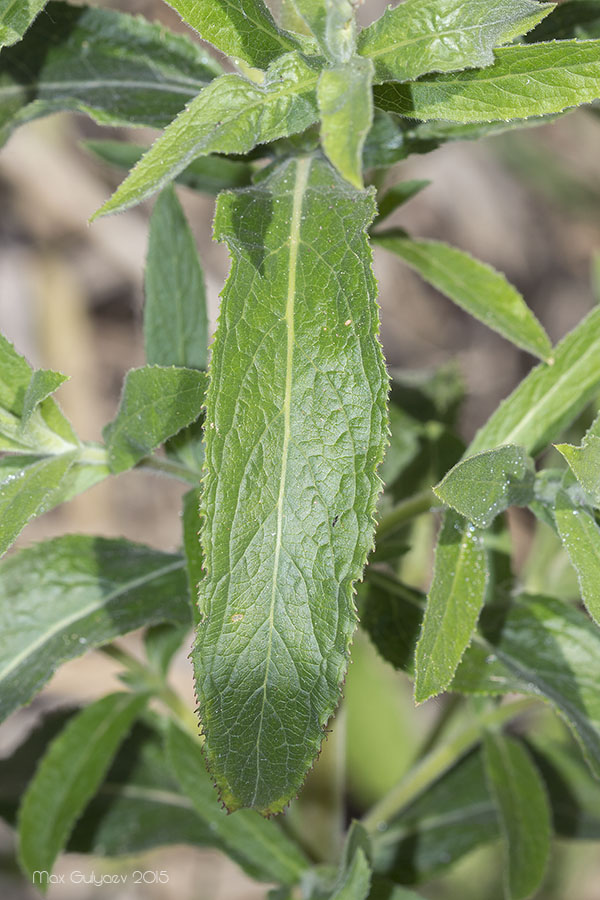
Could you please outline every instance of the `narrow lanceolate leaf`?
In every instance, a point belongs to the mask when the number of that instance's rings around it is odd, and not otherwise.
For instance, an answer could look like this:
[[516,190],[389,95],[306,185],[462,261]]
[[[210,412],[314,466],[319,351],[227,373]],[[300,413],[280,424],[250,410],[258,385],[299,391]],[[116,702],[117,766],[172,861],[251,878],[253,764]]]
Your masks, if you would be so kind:
[[556,448],[568,462],[570,468],[592,503],[596,506],[600,506],[600,415],[587,432],[580,447],[564,444],[556,445]]
[[534,483],[535,475],[533,461],[521,447],[507,445],[498,449],[471,456],[455,465],[434,489],[437,496],[478,528],[489,528],[496,516],[512,506],[526,506],[534,498]]
[[373,66],[370,61],[355,57],[347,63],[333,68],[323,70],[318,85],[317,95],[321,120],[321,140],[324,151],[332,163],[349,182],[359,189],[363,188],[362,167],[362,156],[364,143],[373,120],[372,85]]
[[178,556],[162,553],[126,541],[78,536],[68,536],[41,543],[12,555],[0,564],[0,719],[27,702],[40,690],[61,663],[142,626],[165,621],[187,624],[191,620],[184,560]]
[[448,120],[458,123],[483,123],[550,115],[600,98],[600,42],[591,40],[542,43],[501,48],[495,52],[496,61],[492,67],[444,75],[431,75],[415,82],[400,84],[386,84],[374,89],[375,105],[387,111],[421,120]]
[[146,702],[146,697],[122,693],[116,693],[106,696],[89,706],[70,720],[64,729],[50,745],[37,770],[23,798],[19,814],[19,859],[26,873],[32,878],[35,871],[51,872],[56,858],[65,847],[74,824],[102,781],[120,745]]
[[203,274],[194,238],[174,190],[170,187],[164,191],[157,201],[151,220],[147,263],[145,277],[144,331],[146,358],[149,364],[205,369],[207,364],[208,327]]
[[493,48],[510,42],[516,37],[530,30],[554,9],[554,4],[533,2],[533,0],[509,0],[500,4],[491,0],[416,0],[406,0],[394,8],[389,7],[382,17],[360,33],[358,42],[359,52],[372,58],[375,64],[376,76],[379,81],[406,81],[430,72],[447,72],[489,66],[494,62]]
[[204,762],[199,741],[183,731],[172,722],[167,731],[167,756],[172,770],[179,783],[184,796],[189,797],[199,817],[208,827],[222,848],[251,876],[260,880],[277,882],[288,885],[296,883],[309,865],[297,845],[290,840],[273,820],[264,820],[256,811],[244,810],[231,817],[220,807]]
[[554,518],[562,543],[577,574],[583,602],[596,623],[600,625],[600,529],[590,508],[576,505],[572,500],[569,492],[562,488],[558,493],[553,511]]
[[446,514],[436,549],[434,572],[421,634],[416,650],[415,665],[415,700],[420,703],[441,692],[448,686],[470,640],[483,603],[488,574],[486,556],[481,536],[475,528],[451,510]]
[[182,19],[194,28],[202,38],[211,43],[225,54],[243,60],[252,66],[264,68],[279,56],[287,51],[298,48],[298,43],[293,37],[277,27],[269,10],[262,0],[166,0],[180,15]]
[[21,40],[24,34],[35,18],[46,5],[47,0],[9,0],[0,0],[0,48],[11,45]]
[[0,555],[6,552],[29,521],[53,506],[54,494],[58,492],[75,460],[77,454],[75,450],[55,456],[44,457],[30,460],[30,464],[16,472],[12,471],[8,475],[6,469],[0,467],[0,507]]
[[354,53],[356,44],[355,8],[351,0],[291,0],[301,19],[308,27],[317,40],[325,55],[335,62],[341,63],[348,62]]
[[499,734],[486,733],[484,737],[484,757],[487,778],[492,796],[495,800],[504,841],[504,850],[506,859],[505,894],[508,900],[525,900],[537,890],[543,878],[550,854],[551,822],[549,803],[545,787],[535,764],[522,744],[513,738]]
[[427,180],[419,180],[415,179],[398,183],[387,190],[378,201],[378,213],[373,225],[373,228],[380,224],[401,206],[402,206],[428,186],[431,182]]
[[104,430],[110,469],[114,474],[132,467],[166,440],[197,419],[200,415],[206,388],[206,375],[198,370],[174,367],[149,366],[132,370],[127,374],[117,416]]
[[572,422],[600,389],[600,309],[596,308],[554,348],[552,364],[542,363],[531,372],[502,404],[478,433],[468,449],[469,455],[507,443],[523,446],[533,456],[558,437],[562,430]]
[[96,216],[125,209],[140,202],[170,182],[196,158],[213,153],[246,153],[255,146],[302,131],[318,119],[316,95],[318,72],[296,53],[289,53],[277,60],[266,73],[264,82],[259,85],[239,75],[223,75],[202,91],[171,124],[133,170],[114,195],[99,211]]
[[466,653],[450,689],[463,693],[499,695],[514,692],[530,694],[547,700],[570,727],[580,745],[593,772],[600,777],[600,701],[597,687],[600,676],[600,631],[587,615],[572,605],[548,596],[520,595],[512,600],[509,606],[485,607],[481,619],[479,633]]
[[280,811],[297,791],[320,746],[323,727],[335,709],[356,619],[351,584],[360,577],[373,534],[372,514],[380,483],[376,471],[385,443],[387,378],[377,337],[378,320],[370,253],[365,233],[375,211],[371,193],[355,191],[320,157],[288,160],[252,189],[220,196],[215,222],[216,236],[229,244],[233,262],[213,350],[207,408],[203,543],[208,574],[201,585],[200,603],[203,619],[193,656],[208,763],[228,807],[252,806],[264,813]]
[[[216,156],[210,156],[195,160],[176,177],[176,182],[197,191],[215,195],[223,190],[250,185],[254,169],[251,164],[242,160],[237,160]],[[83,142],[83,146],[103,161],[115,167],[128,170],[134,167],[149,148],[123,141],[105,140],[92,140]]]
[[464,252],[441,242],[411,240],[403,232],[390,231],[373,235],[373,241],[401,258],[428,282],[472,315],[516,345],[542,359],[549,359],[552,348],[551,343],[545,331],[516,289],[498,272]]
[[13,128],[32,119],[64,109],[85,112],[102,124],[121,125],[142,124],[162,128],[207,84],[222,71],[200,46],[183,36],[177,36],[141,18],[134,18],[111,10],[76,6],[61,2],[50,2],[19,45],[0,54],[0,138],[7,135]]

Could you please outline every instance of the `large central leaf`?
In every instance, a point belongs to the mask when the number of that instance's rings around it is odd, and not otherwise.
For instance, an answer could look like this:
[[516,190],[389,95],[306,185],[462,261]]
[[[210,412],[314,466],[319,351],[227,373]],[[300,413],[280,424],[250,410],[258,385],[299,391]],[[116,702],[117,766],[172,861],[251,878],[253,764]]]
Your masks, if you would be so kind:
[[380,484],[376,471],[385,444],[387,379],[378,339],[376,288],[365,230],[375,214],[372,193],[355,190],[323,159],[310,157],[286,161],[255,187],[220,196],[215,221],[216,238],[228,242],[233,262],[214,345],[206,419],[206,467],[203,542],[208,572],[200,594],[202,621],[193,655],[208,762],[227,807],[252,806],[265,813],[280,811],[298,789],[319,748],[325,724],[336,707],[356,619],[351,585],[360,575],[373,538],[373,511]]

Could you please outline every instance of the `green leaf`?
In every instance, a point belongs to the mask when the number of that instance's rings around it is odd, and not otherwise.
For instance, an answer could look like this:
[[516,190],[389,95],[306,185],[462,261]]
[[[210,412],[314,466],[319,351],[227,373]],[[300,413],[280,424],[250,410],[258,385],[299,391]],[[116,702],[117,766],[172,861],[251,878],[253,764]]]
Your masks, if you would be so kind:
[[144,332],[146,356],[148,364],[205,369],[207,364],[208,325],[203,274],[194,238],[173,188],[169,187],[158,197],[151,220],[145,281]]
[[572,423],[600,388],[600,308],[596,308],[554,348],[552,363],[539,364],[500,405],[497,410],[475,436],[467,451],[469,455],[504,444],[516,444],[524,447],[533,456],[544,448]]
[[563,488],[558,492],[553,511],[554,518],[562,543],[577,574],[582,600],[593,619],[600,625],[600,529],[591,510],[583,506],[575,505],[568,491]]
[[147,628],[144,635],[144,648],[149,664],[159,672],[163,678],[166,678],[171,663],[174,656],[180,649],[190,629],[190,622],[183,625],[175,625],[168,623],[161,623]]
[[166,0],[180,15],[182,19],[194,28],[203,39],[211,43],[225,54],[243,60],[252,66],[264,68],[284,52],[298,48],[298,43],[294,38],[277,27],[267,6],[260,0],[176,0]]
[[[207,406],[203,541],[207,574],[201,585],[200,605],[203,618],[193,656],[208,763],[227,807],[253,806],[265,813],[280,811],[297,791],[321,744],[323,728],[336,707],[356,619],[351,584],[360,576],[373,536],[373,513],[380,482],[376,474],[386,439],[386,375],[377,336],[378,320],[370,252],[365,231],[375,212],[372,194],[353,190],[323,159],[307,157],[285,161],[252,189],[220,196],[215,221],[215,235],[229,244],[233,267],[223,295],[220,320],[213,348]],[[280,747],[287,747],[283,764]]]
[[374,88],[375,105],[390,112],[421,120],[448,120],[458,123],[483,123],[550,115],[600,98],[600,42],[591,40],[551,42],[502,48],[496,51],[494,65],[486,69],[472,70],[446,75],[428,75],[418,81],[401,84],[387,84]]
[[299,15],[317,39],[322,50],[331,60],[337,63],[347,63],[354,54],[356,43],[355,6],[350,0],[290,0]]
[[552,351],[552,345],[546,333],[517,290],[497,271],[462,251],[437,241],[414,241],[398,230],[372,235],[373,241],[401,258],[428,282],[472,315],[516,345],[541,358],[548,360]]
[[189,476],[188,480],[192,483],[200,482],[202,475],[205,455],[204,454],[203,433],[204,417],[202,413],[200,418],[189,426],[183,429],[166,442],[165,449],[167,456],[185,466],[188,470]]
[[202,91],[171,124],[137,165],[116,192],[94,216],[117,212],[139,203],[169,183],[197,157],[215,153],[246,153],[256,146],[305,130],[318,119],[315,91],[319,73],[296,53],[289,53],[277,60],[269,69],[262,84],[257,84],[237,75],[223,75]]
[[600,703],[597,686],[600,675],[600,633],[597,626],[583,613],[572,605],[548,596],[520,595],[512,600],[509,606],[491,606],[484,609],[480,623],[480,632],[466,653],[450,689],[463,693],[486,694],[523,693],[541,697],[548,700],[573,731],[593,772],[600,777]]
[[59,2],[50,2],[19,45],[0,54],[0,138],[5,137],[16,127],[30,120],[62,110],[71,110],[88,114],[101,124],[164,126],[207,84],[223,70],[200,46],[181,35],[177,36],[157,25],[110,10],[77,6]]
[[49,370],[34,370],[23,401],[22,421],[25,426],[39,405],[56,391],[61,384],[68,380],[68,376]]
[[19,859],[26,873],[32,878],[35,871],[51,871],[57,857],[65,847],[74,824],[102,781],[121,743],[146,702],[146,697],[122,693],[107,695],[89,706],[70,720],[62,732],[50,745],[25,793],[19,813]]
[[358,44],[359,52],[372,58],[375,64],[376,78],[380,81],[407,81],[429,72],[450,72],[467,68],[478,68],[492,65],[494,61],[493,48],[508,43],[531,29],[554,9],[554,4],[533,2],[533,0],[504,0],[501,5],[491,0],[407,0],[394,8],[389,7],[382,17],[360,33]]
[[117,416],[104,430],[110,469],[114,474],[132,467],[170,437],[200,417],[206,386],[206,374],[194,369],[171,367],[148,366],[131,370],[127,373]]
[[488,575],[486,554],[480,533],[451,510],[445,516],[436,550],[433,579],[415,659],[415,700],[420,703],[441,692],[449,685],[469,642],[483,603]]
[[30,465],[8,475],[5,467],[0,467],[0,475],[3,479],[0,483],[0,555],[6,552],[29,521],[36,516],[41,514],[54,505],[53,495],[61,489],[65,478],[77,455],[76,450],[55,456],[32,460]]
[[471,456],[455,465],[434,489],[437,496],[478,528],[487,529],[497,516],[511,506],[527,506],[534,496],[533,489],[535,475],[533,461],[521,447],[507,445],[498,449]]
[[251,876],[262,881],[273,881],[288,885],[296,883],[308,866],[300,850],[284,833],[274,821],[265,820],[256,812],[249,810],[241,810],[231,817],[220,807],[204,762],[199,741],[181,730],[178,726],[170,722],[167,733],[167,754],[171,767],[179,782],[184,796],[189,797],[202,821],[208,826],[226,852]]
[[204,569],[203,558],[199,535],[200,523],[200,511],[201,492],[199,487],[190,491],[184,495],[183,502],[182,522],[183,528],[183,547],[186,560],[186,569],[194,623],[199,625],[200,617],[198,606],[198,591],[200,582],[204,576]]
[[345,178],[358,189],[363,188],[362,167],[363,146],[373,118],[372,86],[373,66],[369,60],[355,57],[347,63],[323,70],[319,80],[317,94],[321,123],[321,140],[324,151],[332,163]]
[[378,226],[398,208],[406,203],[428,186],[431,182],[427,180],[408,180],[397,184],[393,186],[386,191],[378,202],[378,213],[372,227]]
[[600,415],[594,422],[586,434],[580,447],[564,444],[555,445],[557,449],[567,461],[571,470],[595,507],[600,505]]
[[412,891],[389,882],[376,876],[373,881],[372,889],[368,896],[370,900],[423,900],[422,896]]
[[505,893],[509,900],[524,900],[535,892],[543,880],[550,854],[551,826],[549,803],[542,780],[530,756],[520,742],[510,737],[488,732],[484,735],[484,755],[486,772],[491,792],[496,804],[504,841],[504,849],[506,860]]
[[332,900],[367,900],[370,893],[372,875],[370,863],[371,847],[368,835],[359,822],[355,821],[350,828],[345,843],[339,872],[331,893],[327,896]]
[[180,556],[162,553],[125,541],[79,536],[66,536],[38,544],[9,556],[0,565],[0,719],[30,700],[42,687],[60,664],[142,626],[165,621],[187,624],[191,621],[184,561]]
[[[209,156],[194,161],[176,177],[175,182],[197,191],[216,195],[222,190],[247,186],[252,182],[253,166],[245,161],[216,156]],[[83,146],[103,161],[115,167],[128,170],[134,167],[148,150],[148,146],[142,146],[121,141],[103,140],[91,140],[83,142]]]
[[48,0],[1,0],[0,5],[0,48],[11,45],[21,40],[24,34],[35,18],[43,9]]
[[526,38],[527,42],[533,42],[574,38],[578,39],[595,38],[600,38],[600,6],[597,0],[569,0],[556,6],[550,16],[533,30]]

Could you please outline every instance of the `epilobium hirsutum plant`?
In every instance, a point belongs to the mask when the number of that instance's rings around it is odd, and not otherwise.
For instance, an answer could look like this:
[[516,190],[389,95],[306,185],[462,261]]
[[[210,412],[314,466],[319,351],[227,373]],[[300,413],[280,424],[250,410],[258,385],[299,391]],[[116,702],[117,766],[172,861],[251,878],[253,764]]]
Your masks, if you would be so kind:
[[[536,0],[406,0],[360,31],[349,0],[285,0],[280,25],[262,0],[170,0],[170,4],[203,39],[231,58],[226,70],[193,39],[115,11],[38,0],[0,5],[0,122],[5,138],[20,124],[63,108],[87,113],[101,124],[165,127],[151,149],[107,141],[90,145],[100,157],[132,170],[96,216],[122,211],[159,192],[150,227],[144,326],[147,365],[127,373],[116,419],[105,427],[103,445],[81,442],[52,397],[65,376],[32,368],[4,338],[0,345],[0,550],[4,554],[29,520],[108,477],[135,468],[162,471],[190,484],[183,508],[182,554],[166,554],[123,540],[67,536],[13,552],[0,570],[0,709],[4,717],[32,699],[60,663],[100,646],[123,663],[125,688],[74,714],[49,718],[0,768],[1,810],[18,827],[20,860],[25,872],[49,871],[64,848],[115,855],[173,841],[218,846],[256,879],[278,884],[274,898],[405,898],[418,896],[397,885],[425,881],[472,848],[502,836],[507,898],[528,898],[543,880],[552,835],[598,837],[600,757],[600,427],[597,419],[579,445],[559,444],[565,465],[536,471],[534,461],[600,393],[600,309],[596,309],[555,347],[518,292],[498,272],[444,243],[420,240],[383,224],[386,217],[425,185],[407,181],[378,192],[384,170],[412,153],[553,117],[600,98],[600,2],[541,3]],[[309,859],[292,834],[273,819],[298,794],[340,698],[357,617],[356,585],[361,579],[361,624],[385,659],[414,678],[417,703],[443,693],[487,697],[446,706],[447,713],[471,707],[448,740],[439,727],[413,769],[350,829],[338,859]],[[449,373],[417,378],[386,372],[378,334],[377,288],[371,266],[372,243],[394,254],[458,305],[539,361],[464,449],[451,432],[461,389]],[[524,594],[515,588],[504,513],[512,505],[527,507],[557,534],[579,579],[584,611],[561,597]],[[201,266],[173,182],[217,196],[213,236],[227,245],[232,264],[210,353]],[[403,584],[403,558],[414,535],[412,519],[435,508],[442,512],[429,596]],[[544,746],[503,734],[502,727],[539,700],[549,703],[575,736],[573,746]],[[166,681],[170,660],[193,624],[197,630],[192,657],[201,729]],[[144,626],[147,662],[137,661],[112,641]]]

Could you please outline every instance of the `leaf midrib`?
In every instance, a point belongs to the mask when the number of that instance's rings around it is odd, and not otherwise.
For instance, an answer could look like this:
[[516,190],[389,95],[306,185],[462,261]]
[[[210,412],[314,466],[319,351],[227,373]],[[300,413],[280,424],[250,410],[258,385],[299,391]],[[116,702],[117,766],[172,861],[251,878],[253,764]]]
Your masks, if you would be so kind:
[[310,156],[296,161],[295,185],[293,194],[289,244],[289,263],[285,318],[287,333],[286,376],[283,409],[283,423],[284,433],[282,451],[282,461],[277,506],[277,522],[273,569],[272,588],[268,620],[269,624],[267,650],[265,664],[265,673],[262,689],[263,694],[256,740],[257,764],[257,773],[252,804],[255,802],[259,787],[260,769],[260,744],[267,694],[267,686],[271,660],[275,609],[283,528],[283,511],[290,437],[292,377],[293,367],[293,354],[295,335],[295,324],[294,320],[297,265],[300,236],[301,218],[303,202],[307,187],[311,164]]

